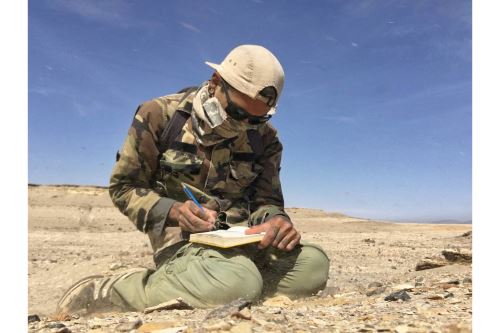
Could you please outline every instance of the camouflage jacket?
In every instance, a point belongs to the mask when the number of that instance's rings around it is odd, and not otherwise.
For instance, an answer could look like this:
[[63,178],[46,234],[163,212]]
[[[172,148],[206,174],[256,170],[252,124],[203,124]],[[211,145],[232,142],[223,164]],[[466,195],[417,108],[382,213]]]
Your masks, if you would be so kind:
[[156,257],[163,249],[188,239],[188,233],[182,232],[177,223],[166,218],[174,201],[185,202],[187,198],[181,187],[181,182],[186,183],[201,203],[212,209],[225,212],[227,224],[254,225],[259,224],[276,215],[286,215],[279,176],[282,146],[277,136],[277,131],[268,123],[262,125],[252,134],[258,134],[261,153],[257,155],[254,142],[250,142],[248,130],[237,137],[208,147],[198,144],[192,133],[192,123],[189,117],[169,149],[162,151],[160,147],[161,134],[176,110],[191,111],[194,92],[182,100],[183,94],[166,95],[144,103],[138,108],[111,175],[109,190],[114,205],[135,224],[138,229],[148,234]]

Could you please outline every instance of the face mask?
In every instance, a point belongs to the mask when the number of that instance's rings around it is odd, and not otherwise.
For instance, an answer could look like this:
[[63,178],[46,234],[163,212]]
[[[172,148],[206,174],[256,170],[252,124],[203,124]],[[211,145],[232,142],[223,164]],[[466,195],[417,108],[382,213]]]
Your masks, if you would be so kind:
[[208,85],[204,85],[198,92],[193,101],[193,109],[195,114],[191,117],[192,119],[194,134],[198,142],[204,145],[211,145],[239,135],[243,132],[251,128],[255,128],[258,126],[245,122],[236,120],[229,117],[217,98],[209,96],[208,89]]
[[227,114],[221,105],[218,99],[213,97],[206,100],[202,105],[206,118],[207,124],[213,129],[221,125],[227,118]]

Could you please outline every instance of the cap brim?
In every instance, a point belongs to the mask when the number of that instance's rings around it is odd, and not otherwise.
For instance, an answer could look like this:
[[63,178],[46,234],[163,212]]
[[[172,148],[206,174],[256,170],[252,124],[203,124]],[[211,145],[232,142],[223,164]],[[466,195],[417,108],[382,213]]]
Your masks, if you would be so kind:
[[221,67],[219,64],[216,64],[211,62],[205,61],[205,65],[206,64],[211,67],[217,71],[219,71]]

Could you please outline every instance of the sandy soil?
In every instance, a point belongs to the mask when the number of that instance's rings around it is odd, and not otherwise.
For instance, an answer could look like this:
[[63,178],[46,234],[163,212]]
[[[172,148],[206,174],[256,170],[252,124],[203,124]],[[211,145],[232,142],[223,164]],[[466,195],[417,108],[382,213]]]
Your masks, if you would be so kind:
[[[105,188],[66,186],[29,186],[29,313],[38,315],[41,320],[29,324],[29,331],[52,332],[113,332],[126,324],[139,320],[143,323],[135,332],[195,332],[211,331],[254,332],[308,332],[470,332],[472,315],[471,263],[446,261],[440,253],[445,249],[471,251],[471,236],[462,235],[471,230],[471,225],[394,224],[354,218],[339,214],[307,209],[293,208],[286,209],[305,239],[322,245],[331,259],[330,277],[327,289],[319,295],[295,301],[278,298],[263,304],[253,304],[247,314],[252,319],[246,319],[235,316],[205,321],[205,317],[211,310],[174,310],[145,313],[102,314],[88,317],[53,318],[52,314],[58,300],[67,287],[77,280],[92,274],[113,273],[135,267],[154,267],[151,248],[147,237],[134,229],[133,225],[112,205]],[[433,257],[447,263],[443,267],[416,271],[415,266],[426,257]],[[405,301],[384,301],[391,292],[404,289],[412,299]],[[376,283],[382,287],[372,287]]]

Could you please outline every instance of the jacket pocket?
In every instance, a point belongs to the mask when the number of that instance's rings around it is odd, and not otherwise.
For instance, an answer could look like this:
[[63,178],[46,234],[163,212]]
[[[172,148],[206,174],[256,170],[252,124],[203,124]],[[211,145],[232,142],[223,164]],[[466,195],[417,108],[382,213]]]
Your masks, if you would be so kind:
[[200,173],[203,160],[199,157],[197,155],[186,152],[178,151],[172,149],[168,149],[168,150],[164,152],[160,160],[160,165],[163,171],[167,173],[182,173],[194,175],[198,175]]
[[236,193],[240,192],[250,186],[253,181],[257,178],[258,174],[254,169],[254,162],[231,161],[229,165],[229,171],[227,179],[227,183],[225,188],[225,192],[230,193]]
[[185,199],[185,197],[179,183],[184,182],[199,187],[201,182],[203,163],[203,159],[194,154],[186,152],[178,151],[169,148],[162,156],[159,162],[160,168],[159,180],[155,185],[159,193],[165,196],[170,197],[176,200]]

